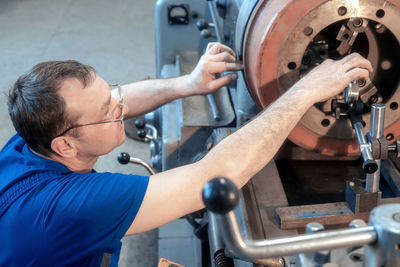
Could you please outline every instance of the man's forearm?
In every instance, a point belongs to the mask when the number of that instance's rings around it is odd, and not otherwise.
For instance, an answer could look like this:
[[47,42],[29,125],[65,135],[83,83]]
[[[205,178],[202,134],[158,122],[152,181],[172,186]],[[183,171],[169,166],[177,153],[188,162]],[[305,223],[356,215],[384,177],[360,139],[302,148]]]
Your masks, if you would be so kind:
[[262,112],[256,118],[224,140],[219,144],[204,158],[202,163],[209,171],[210,177],[214,177],[223,176],[231,179],[240,187],[242,186],[271,160],[289,134],[303,115],[310,107],[313,103],[305,94],[307,93],[301,88],[292,88]]
[[144,114],[157,108],[178,98],[179,98],[191,95],[191,88],[188,88],[187,76],[182,76],[177,78],[159,79],[146,80],[127,84],[122,86],[124,94],[124,101],[129,110],[126,117],[131,117]]

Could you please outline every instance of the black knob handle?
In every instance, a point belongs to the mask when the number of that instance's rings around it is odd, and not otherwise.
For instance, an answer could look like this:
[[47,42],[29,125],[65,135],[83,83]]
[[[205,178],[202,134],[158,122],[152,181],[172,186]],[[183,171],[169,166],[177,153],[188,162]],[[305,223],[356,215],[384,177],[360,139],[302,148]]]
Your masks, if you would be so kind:
[[146,130],[144,129],[140,129],[137,131],[137,135],[141,138],[145,138],[147,133],[146,134]]
[[209,27],[209,23],[207,22],[203,19],[199,19],[196,23],[196,25],[198,29],[198,30],[202,31],[200,30],[207,29]]
[[215,37],[215,33],[214,35],[209,29],[202,29],[200,33],[202,37],[206,39],[211,37]]
[[136,120],[135,121],[135,127],[138,129],[144,129],[146,124],[144,120],[138,120],[140,119]]
[[119,163],[122,164],[128,164],[130,161],[130,156],[129,154],[125,152],[121,152],[118,156],[117,158]]
[[238,202],[238,190],[234,183],[228,179],[224,178],[214,178],[207,183],[204,187],[202,193],[202,198],[205,205],[207,209],[215,213],[220,214],[225,214],[233,210],[236,206]]
[[365,173],[371,174],[376,172],[378,168],[378,167],[377,163],[373,160],[366,160],[365,162],[364,160],[363,166],[362,166]]

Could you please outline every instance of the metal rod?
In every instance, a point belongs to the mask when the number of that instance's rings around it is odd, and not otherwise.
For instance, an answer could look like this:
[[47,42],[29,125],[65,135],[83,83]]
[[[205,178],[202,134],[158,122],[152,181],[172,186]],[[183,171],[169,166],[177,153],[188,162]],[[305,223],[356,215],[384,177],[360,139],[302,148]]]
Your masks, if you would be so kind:
[[[208,0],[208,4],[210,13],[213,21],[215,31],[217,39],[218,42],[223,43],[225,42],[224,36],[217,9],[215,1],[211,0]],[[221,117],[218,105],[217,104],[216,99],[214,94],[208,94],[207,97],[208,102],[210,106],[212,112],[213,118],[216,121],[220,121]]]
[[221,116],[219,110],[216,100],[215,96],[212,92],[211,94],[207,94],[207,99],[210,106],[213,118],[215,121],[219,121],[221,120]]
[[363,126],[361,122],[356,122],[354,125],[354,127],[357,137],[360,147],[360,152],[362,156],[364,161],[373,160],[372,154],[371,151],[371,146],[367,141],[363,131]]
[[[372,105],[371,113],[371,117],[370,136],[373,139],[378,139],[383,137],[384,124],[385,108],[384,104],[379,103]],[[368,173],[366,177],[366,185],[365,189],[369,192],[378,192],[379,190],[380,178],[381,160],[377,158],[376,162],[378,167],[376,172],[372,173]]]
[[211,0],[208,0],[208,4],[211,15],[213,21],[214,27],[216,33],[217,41],[221,43],[224,43],[225,41],[222,28],[219,17],[215,1]]
[[383,136],[384,125],[385,109],[385,105],[380,103],[376,104],[372,104],[371,116],[371,121],[370,136],[373,138],[379,138]]
[[146,168],[149,172],[150,173],[153,175],[156,173],[154,169],[146,162],[145,161],[138,158],[130,157],[129,160],[132,164],[133,163],[141,165]]
[[224,244],[222,238],[218,233],[220,232],[219,229],[216,217],[216,215],[211,212],[207,212],[209,221],[208,228],[208,233],[210,248],[210,253],[211,257],[213,257],[217,251],[218,251],[224,248]]
[[276,239],[255,241],[244,240],[239,227],[237,218],[233,210],[225,215],[216,215],[226,247],[233,255],[246,260],[252,260],[280,256],[285,256],[300,253],[309,253],[324,250],[339,248],[360,246],[374,243],[378,238],[373,226],[362,227],[353,229],[349,229],[328,231],[310,234],[306,234],[290,237]]

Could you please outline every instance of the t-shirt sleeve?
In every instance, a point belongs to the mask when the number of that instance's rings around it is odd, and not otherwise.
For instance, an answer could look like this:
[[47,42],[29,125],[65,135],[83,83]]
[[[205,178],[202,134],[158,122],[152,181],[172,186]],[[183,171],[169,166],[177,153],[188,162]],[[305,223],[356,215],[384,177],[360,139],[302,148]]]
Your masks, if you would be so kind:
[[62,252],[71,255],[78,253],[92,251],[103,251],[112,253],[119,245],[120,241],[134,220],[143,200],[148,185],[149,177],[145,176],[118,174],[112,173],[91,173],[87,174],[72,174],[66,179],[52,179],[46,187],[48,195],[45,209],[46,213],[43,225],[45,231],[47,232],[55,253],[60,253],[55,246],[59,246]]

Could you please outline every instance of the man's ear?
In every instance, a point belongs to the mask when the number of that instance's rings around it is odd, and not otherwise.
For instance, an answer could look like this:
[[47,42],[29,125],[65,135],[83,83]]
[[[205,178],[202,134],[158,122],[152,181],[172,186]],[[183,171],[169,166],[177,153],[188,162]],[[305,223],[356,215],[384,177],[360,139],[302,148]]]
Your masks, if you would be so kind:
[[59,136],[59,137],[54,138],[51,143],[51,149],[60,156],[63,157],[68,158],[72,158],[76,156],[77,152],[73,142],[67,137],[63,136]]

